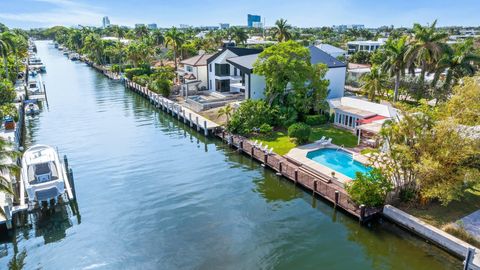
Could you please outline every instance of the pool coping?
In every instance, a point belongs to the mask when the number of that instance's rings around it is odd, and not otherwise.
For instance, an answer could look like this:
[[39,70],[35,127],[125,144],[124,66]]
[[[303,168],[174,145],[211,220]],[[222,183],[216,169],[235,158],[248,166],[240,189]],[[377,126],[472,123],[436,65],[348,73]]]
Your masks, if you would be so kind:
[[310,152],[322,149],[330,148],[331,149],[339,149],[348,153],[352,155],[354,160],[364,165],[370,166],[366,164],[367,160],[367,157],[344,148],[333,144],[323,145],[319,143],[313,143],[309,144],[296,147],[291,150],[284,156],[295,161],[328,177],[332,177],[332,172],[335,172],[335,177],[331,180],[336,180],[339,184],[343,185],[353,180],[353,179],[339,172],[317,162],[308,158],[307,155]]

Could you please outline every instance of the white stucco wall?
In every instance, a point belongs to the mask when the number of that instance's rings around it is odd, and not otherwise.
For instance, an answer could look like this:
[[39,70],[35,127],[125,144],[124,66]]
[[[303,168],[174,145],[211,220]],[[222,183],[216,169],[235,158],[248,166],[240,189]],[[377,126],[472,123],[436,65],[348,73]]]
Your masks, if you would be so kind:
[[198,75],[197,79],[201,80],[202,81],[198,88],[200,88],[204,87],[208,89],[207,72],[207,66],[197,66],[196,69],[197,69],[196,71]]
[[[265,77],[254,74],[250,74],[250,98],[255,100],[262,99],[265,97],[265,88],[266,84]],[[246,75],[246,80],[245,84],[248,88],[248,80]]]
[[[232,52],[228,50],[227,50],[218,56],[211,62],[207,65],[208,74],[208,78],[211,83],[209,88],[208,85],[208,81],[206,86],[209,90],[213,91],[216,91],[215,80],[215,64],[229,64],[226,60],[232,57],[236,57],[237,55]],[[231,64],[230,67],[230,75],[233,75],[234,69],[234,68]],[[211,68],[210,70],[210,66],[211,64]]]
[[343,97],[344,93],[345,81],[346,71],[346,67],[341,67],[337,68],[329,68],[324,78],[330,81],[329,89],[330,91],[327,99]]

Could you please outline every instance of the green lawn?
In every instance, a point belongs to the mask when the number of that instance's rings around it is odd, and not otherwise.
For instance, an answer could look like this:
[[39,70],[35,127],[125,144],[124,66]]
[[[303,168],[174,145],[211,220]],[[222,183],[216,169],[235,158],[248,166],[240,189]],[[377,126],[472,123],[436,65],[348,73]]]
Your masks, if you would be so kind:
[[438,203],[431,203],[425,207],[420,208],[416,207],[409,207],[405,205],[400,205],[400,208],[409,213],[421,219],[430,224],[440,228],[446,224],[453,223],[462,218],[480,209],[480,184],[472,189],[468,190],[464,197],[459,201],[453,201],[445,207]]
[[320,139],[324,136],[327,138],[332,138],[332,143],[340,146],[342,145],[346,147],[353,147],[357,146],[358,139],[354,134],[349,131],[337,128],[332,125],[323,125],[312,128],[312,133],[310,137],[310,141],[315,141]]
[[[310,143],[320,139],[324,136],[327,138],[332,138],[332,143],[339,145],[343,145],[346,147],[355,147],[357,144],[357,137],[348,131],[336,128],[331,125],[323,125],[312,128],[312,133],[310,137]],[[274,152],[278,154],[283,155],[289,152],[293,148],[298,145],[292,140],[290,140],[286,131],[282,130],[283,131],[276,131],[271,134],[272,135],[264,136],[261,135],[250,138],[253,140],[257,140],[269,146],[274,148]]]

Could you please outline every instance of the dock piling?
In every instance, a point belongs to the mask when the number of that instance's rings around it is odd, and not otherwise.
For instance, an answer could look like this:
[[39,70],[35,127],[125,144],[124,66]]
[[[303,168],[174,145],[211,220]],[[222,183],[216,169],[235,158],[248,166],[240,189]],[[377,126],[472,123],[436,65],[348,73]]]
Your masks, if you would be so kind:
[[208,136],[208,132],[207,123],[205,119],[204,122],[204,135],[207,136]]
[[339,191],[337,190],[335,190],[335,200],[334,198],[335,201],[334,208],[336,208],[338,204],[339,198]]

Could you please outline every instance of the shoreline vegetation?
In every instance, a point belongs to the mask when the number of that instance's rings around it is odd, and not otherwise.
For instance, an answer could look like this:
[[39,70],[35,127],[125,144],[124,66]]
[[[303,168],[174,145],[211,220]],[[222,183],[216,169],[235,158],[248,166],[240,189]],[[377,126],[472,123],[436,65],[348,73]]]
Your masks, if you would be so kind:
[[[480,135],[477,129],[480,125],[480,76],[478,72],[480,63],[480,41],[474,37],[452,44],[447,42],[448,37],[460,30],[453,28],[436,28],[436,21],[426,26],[414,24],[412,28],[386,28],[374,33],[368,30],[337,32],[330,28],[309,29],[293,28],[283,19],[277,21],[275,27],[267,30],[265,40],[273,42],[252,46],[263,50],[254,66],[254,73],[266,77],[265,99],[244,101],[236,108],[219,110],[216,118],[225,117],[225,129],[232,134],[238,134],[267,143],[281,156],[297,145],[317,140],[323,136],[333,137],[333,144],[352,148],[356,146],[357,136],[332,126],[333,117],[326,101],[329,81],[324,78],[329,68],[322,64],[314,65],[310,63],[310,54],[306,46],[319,39],[345,49],[348,41],[365,38],[370,39],[388,36],[387,43],[371,54],[357,53],[347,58],[339,57],[340,61],[353,61],[371,65],[371,71],[356,81],[360,95],[374,102],[389,102],[399,109],[401,117],[385,122],[376,139],[382,147],[369,151],[370,163],[379,169],[373,174],[358,175],[347,187],[352,198],[365,198],[366,193],[379,198],[371,208],[392,202],[396,205],[433,225],[452,231],[449,225],[471,212],[479,209],[480,161]],[[19,36],[51,39],[84,56],[94,63],[121,75],[167,98],[177,96],[176,87],[181,84],[176,73],[180,61],[195,55],[200,51],[212,53],[222,48],[225,40],[234,41],[240,47],[247,47],[247,37],[264,34],[258,29],[233,28],[208,31],[203,39],[196,37],[202,29],[163,29],[151,30],[142,25],[133,29],[117,26],[105,28],[84,27],[77,29],[58,26],[46,29],[35,29],[18,33]],[[13,81],[13,76],[23,43],[16,46],[8,45],[10,30],[1,28],[2,67],[0,77]],[[471,235],[458,232],[458,236],[473,243]],[[371,201],[354,200],[357,205],[367,204]],[[4,82],[5,89],[11,89],[10,83]],[[384,179],[388,179],[389,185],[384,185]]]

